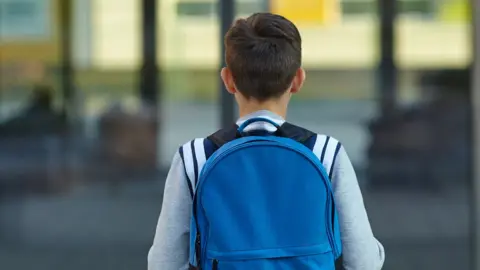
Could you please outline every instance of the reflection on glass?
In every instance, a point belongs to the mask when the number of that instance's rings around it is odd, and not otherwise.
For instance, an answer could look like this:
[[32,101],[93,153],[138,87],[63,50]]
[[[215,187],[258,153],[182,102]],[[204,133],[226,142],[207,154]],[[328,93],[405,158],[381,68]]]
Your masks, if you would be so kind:
[[[146,258],[162,199],[162,187],[165,171],[179,145],[195,137],[204,137],[217,129],[220,116],[218,100],[220,51],[219,26],[216,0],[158,0],[158,60],[162,85],[159,114],[141,103],[138,95],[141,40],[139,0],[83,0],[74,0],[74,107],[75,117],[67,118],[63,115],[64,103],[61,84],[61,53],[56,12],[60,1],[46,0],[20,1],[33,8],[19,7],[15,0],[0,0],[1,15],[5,13],[5,2],[10,5],[7,17],[0,16],[0,185],[0,260],[4,269],[92,269],[146,269]],[[468,66],[471,59],[468,0],[398,0],[399,13],[396,27],[399,110],[392,116],[379,115],[375,72],[378,62],[376,0],[325,0],[318,3],[322,17],[316,22],[298,22],[303,39],[304,66],[307,71],[307,80],[302,91],[291,104],[289,120],[318,132],[331,135],[341,140],[357,170],[374,230],[388,251],[385,269],[399,270],[436,269],[468,269],[468,204],[466,192],[469,179],[469,86]],[[266,1],[237,0],[237,16],[265,10]],[[5,32],[5,17],[25,18],[30,11],[36,27],[22,29],[22,22]],[[160,130],[156,131],[155,118],[160,118]],[[6,36],[12,38],[15,42],[6,42]],[[158,149],[152,147],[159,138]]]
[[[155,112],[140,104],[138,96],[139,34],[139,1],[95,1],[73,0],[72,36],[73,41],[74,83],[73,103],[66,103],[62,91],[62,49],[60,45],[60,25],[58,11],[67,1],[40,0],[18,1],[1,0],[0,5],[0,111],[0,257],[2,269],[138,269],[145,268],[145,258],[161,199],[161,189],[155,181],[161,178],[157,168],[155,143],[157,136]],[[8,32],[2,31],[6,23],[16,22],[16,27],[10,27]],[[22,31],[26,19],[29,23],[29,31]],[[30,19],[23,15],[33,12]],[[68,117],[64,114],[65,108],[69,113]]]
[[[390,269],[469,269],[469,218],[470,152],[470,71],[469,64],[471,60],[470,37],[470,21],[466,7],[467,1],[448,0],[444,1],[428,1],[423,5],[410,9],[409,14],[399,15],[396,27],[396,60],[398,68],[398,108],[392,115],[381,115],[370,121],[369,128],[371,142],[368,148],[368,165],[366,170],[371,206],[374,210],[373,221],[387,240],[386,248],[392,252],[386,266]],[[444,246],[454,247],[454,252],[445,251]]]

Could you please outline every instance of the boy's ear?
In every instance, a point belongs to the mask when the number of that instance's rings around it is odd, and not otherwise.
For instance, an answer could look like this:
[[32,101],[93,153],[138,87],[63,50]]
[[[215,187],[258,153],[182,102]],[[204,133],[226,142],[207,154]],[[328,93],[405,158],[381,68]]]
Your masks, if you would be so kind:
[[299,68],[297,71],[292,83],[292,88],[291,86],[290,92],[294,94],[300,91],[306,78],[306,74],[304,69],[303,68]]
[[230,70],[228,67],[224,67],[221,71],[221,77],[223,81],[227,91],[231,94],[235,94],[237,92],[236,88],[231,71]]

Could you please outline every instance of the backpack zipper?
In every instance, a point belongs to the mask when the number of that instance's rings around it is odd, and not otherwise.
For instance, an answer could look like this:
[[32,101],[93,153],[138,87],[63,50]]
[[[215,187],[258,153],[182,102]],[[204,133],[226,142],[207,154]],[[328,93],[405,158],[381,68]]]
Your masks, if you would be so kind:
[[195,254],[198,266],[199,265],[201,265],[202,261],[201,255],[202,257],[201,250],[201,236],[199,232],[198,231],[198,227],[197,230],[195,242]]
[[212,266],[212,270],[218,270],[218,262],[219,264],[218,260],[214,259],[213,262]]
[[335,257],[335,258],[339,255],[336,253],[338,253],[336,245],[334,238],[334,230],[333,225],[330,221],[335,212],[331,213],[330,213],[332,209],[332,205],[333,195],[332,197],[329,193],[327,207],[326,211],[327,215],[326,219],[327,223],[327,234],[332,250],[333,253]]

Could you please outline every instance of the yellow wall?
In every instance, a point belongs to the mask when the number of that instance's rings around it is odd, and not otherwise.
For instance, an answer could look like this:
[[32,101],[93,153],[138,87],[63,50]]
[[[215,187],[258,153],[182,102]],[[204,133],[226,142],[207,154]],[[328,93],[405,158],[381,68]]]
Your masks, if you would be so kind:
[[322,25],[331,24],[340,20],[340,0],[305,0],[301,1],[283,0],[270,0],[272,12],[284,16],[295,23],[301,25],[321,24]]
[[471,16],[471,12],[470,1],[460,0],[447,0],[440,7],[438,14],[439,19],[443,21],[450,22],[466,22],[470,21]]

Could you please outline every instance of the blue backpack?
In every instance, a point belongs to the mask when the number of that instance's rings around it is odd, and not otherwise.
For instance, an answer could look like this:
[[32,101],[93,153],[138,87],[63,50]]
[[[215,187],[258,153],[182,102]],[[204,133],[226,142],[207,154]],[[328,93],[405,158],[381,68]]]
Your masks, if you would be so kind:
[[[207,159],[199,175],[193,202],[193,209],[190,238],[190,269],[203,270],[215,269],[226,270],[325,270],[343,269],[341,259],[342,250],[339,227],[329,178],[321,162],[312,151],[312,140],[316,137],[314,133],[287,123],[280,126],[266,118],[254,118],[231,130],[222,130],[208,137],[206,141],[212,146],[206,155]],[[277,127],[277,131],[273,134],[265,131],[244,132],[245,127],[256,121],[268,122]]]

